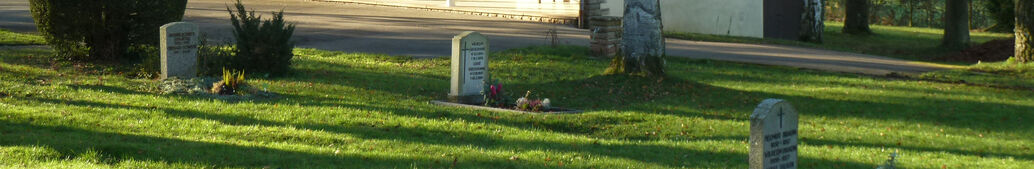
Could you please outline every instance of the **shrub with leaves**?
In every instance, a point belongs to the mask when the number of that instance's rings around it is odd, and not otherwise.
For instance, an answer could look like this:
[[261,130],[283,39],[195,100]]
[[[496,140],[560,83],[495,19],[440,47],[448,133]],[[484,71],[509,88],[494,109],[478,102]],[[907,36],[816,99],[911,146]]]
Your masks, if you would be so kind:
[[232,24],[234,29],[233,33],[236,38],[235,62],[224,66],[228,66],[236,68],[253,70],[257,72],[267,73],[276,75],[287,73],[293,57],[294,42],[289,41],[296,27],[292,24],[288,24],[283,18],[283,11],[273,12],[273,19],[266,20],[262,20],[261,16],[257,16],[254,11],[247,11],[244,5],[238,0],[234,10],[227,7],[227,11],[230,13]]
[[186,8],[187,0],[95,0],[91,1],[59,0],[29,0],[30,10],[38,30],[45,38],[48,44],[55,50],[57,54],[67,58],[79,60],[97,60],[122,61],[135,58],[127,58],[126,52],[130,46],[139,45],[157,45],[159,38],[159,28],[166,23],[180,21]]
[[198,44],[198,73],[202,75],[206,75],[219,76],[225,68],[230,67],[237,69],[245,69],[240,66],[233,66],[236,65],[240,65],[236,56],[234,47],[230,45],[217,45],[210,44],[204,37],[207,35],[203,34],[199,38],[200,40]]

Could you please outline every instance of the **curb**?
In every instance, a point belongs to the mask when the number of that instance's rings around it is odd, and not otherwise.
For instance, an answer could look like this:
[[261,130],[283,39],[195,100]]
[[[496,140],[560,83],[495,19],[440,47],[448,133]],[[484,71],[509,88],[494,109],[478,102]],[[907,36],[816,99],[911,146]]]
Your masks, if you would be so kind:
[[362,2],[354,0],[311,0],[309,1],[326,2],[331,2],[353,4],[370,5],[377,6],[392,7],[423,10],[439,12],[448,12],[472,15],[494,17],[515,20],[533,22],[568,25],[573,25],[578,23],[577,17],[561,17],[539,16],[530,15],[512,14],[491,12],[487,12],[471,10],[451,9],[443,8],[421,7],[393,4],[366,2]]

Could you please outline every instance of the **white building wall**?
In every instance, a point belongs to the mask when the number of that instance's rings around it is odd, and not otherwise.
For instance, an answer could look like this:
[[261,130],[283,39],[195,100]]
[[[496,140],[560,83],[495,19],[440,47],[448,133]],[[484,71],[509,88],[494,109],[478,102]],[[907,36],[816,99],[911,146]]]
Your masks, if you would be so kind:
[[[662,17],[665,31],[684,32],[747,37],[764,38],[764,30],[763,0],[661,0]],[[622,16],[624,11],[624,0],[607,0],[602,6],[609,9],[609,16]]]

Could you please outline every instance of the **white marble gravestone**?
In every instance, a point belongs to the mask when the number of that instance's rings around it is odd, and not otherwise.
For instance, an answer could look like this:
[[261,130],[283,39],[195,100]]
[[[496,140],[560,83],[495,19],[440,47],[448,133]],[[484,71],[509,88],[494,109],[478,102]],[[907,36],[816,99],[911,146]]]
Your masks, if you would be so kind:
[[186,22],[174,22],[161,26],[160,31],[161,69],[160,79],[165,79],[172,77],[177,77],[183,79],[195,78],[197,72],[198,29],[199,29],[197,24]]
[[787,102],[780,99],[766,99],[756,108],[750,118],[750,136],[749,169],[796,169],[798,166],[797,154],[798,142],[798,112]]
[[468,104],[480,104],[484,103],[484,99],[480,92],[484,89],[484,82],[488,76],[488,60],[489,44],[486,38],[478,32],[468,31],[453,37],[451,63],[451,84],[449,98],[449,102]]

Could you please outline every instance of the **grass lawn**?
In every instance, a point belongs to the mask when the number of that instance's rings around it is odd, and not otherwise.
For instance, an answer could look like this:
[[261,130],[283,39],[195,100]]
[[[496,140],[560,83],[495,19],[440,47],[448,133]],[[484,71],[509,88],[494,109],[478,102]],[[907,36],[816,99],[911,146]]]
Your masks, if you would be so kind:
[[45,44],[45,40],[41,36],[35,35],[23,34],[11,32],[7,30],[0,29],[0,46],[5,45],[40,45]]
[[962,69],[955,69],[924,73],[918,77],[923,79],[947,82],[964,83],[974,85],[980,85],[993,87],[1006,88],[1029,89],[1034,91],[1034,63],[1023,64],[1015,63],[1011,61],[987,63],[980,63],[969,66]]
[[[673,38],[706,41],[763,44],[774,44],[798,46],[848,52],[900,58],[910,60],[929,61],[933,58],[942,56],[953,52],[939,47],[943,37],[943,29],[873,25],[869,26],[876,35],[868,36],[856,36],[842,33],[843,23],[837,22],[826,22],[823,44],[808,43],[796,41],[775,39],[765,39],[742,37],[736,37],[690,33],[665,32],[665,36]],[[971,39],[974,46],[991,40],[1013,38],[1013,34],[980,32],[971,32]]]
[[532,90],[539,97],[550,97],[555,105],[586,110],[583,114],[556,115],[504,113],[435,106],[426,102],[447,97],[449,66],[448,59],[424,59],[298,49],[293,66],[296,75],[280,78],[251,77],[249,82],[279,94],[278,98],[235,101],[225,101],[203,96],[159,95],[156,80],[124,78],[130,73],[110,72],[99,66],[55,61],[45,49],[0,49],[0,160],[1,168],[447,168],[748,168],[749,113],[765,98],[786,98],[800,111],[800,168],[873,168],[885,161],[890,153],[899,151],[898,168],[1026,168],[1034,164],[1034,90],[896,79],[714,61],[672,58],[668,60],[669,77],[600,76],[610,61],[573,57],[587,55],[588,49],[580,47],[547,48],[539,47],[495,52],[491,57],[491,70],[513,96]]

